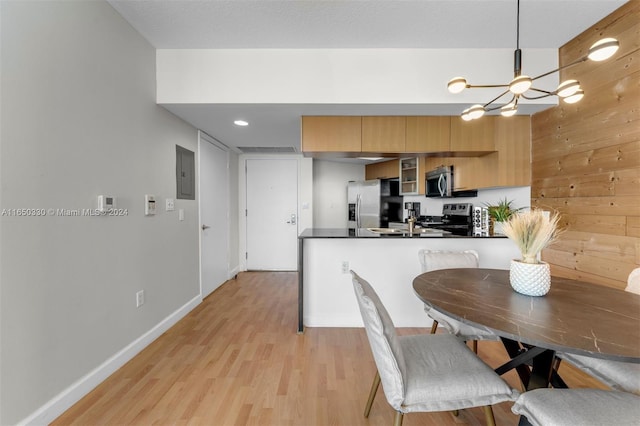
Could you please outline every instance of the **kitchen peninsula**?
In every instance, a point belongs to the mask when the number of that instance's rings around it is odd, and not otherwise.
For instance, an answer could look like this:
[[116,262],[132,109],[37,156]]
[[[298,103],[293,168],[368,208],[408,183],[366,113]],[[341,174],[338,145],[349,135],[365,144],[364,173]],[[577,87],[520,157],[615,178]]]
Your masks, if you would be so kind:
[[304,332],[304,326],[315,327],[361,327],[362,323],[352,286],[349,270],[354,270],[372,284],[387,308],[397,327],[430,327],[431,321],[413,292],[412,281],[421,271],[418,253],[420,249],[461,251],[472,250],[478,251],[481,268],[509,269],[511,259],[519,258],[520,254],[515,244],[505,237],[468,237],[439,232],[417,232],[410,236],[408,232],[396,232],[389,234],[372,232],[366,229],[323,229],[314,228],[304,230],[298,237],[298,275],[299,283],[298,306],[298,332]]

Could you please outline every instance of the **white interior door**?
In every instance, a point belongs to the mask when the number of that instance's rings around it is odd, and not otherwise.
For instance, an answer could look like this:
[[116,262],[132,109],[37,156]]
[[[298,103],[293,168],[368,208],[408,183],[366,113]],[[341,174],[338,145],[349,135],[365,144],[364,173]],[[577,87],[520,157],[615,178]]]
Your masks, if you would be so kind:
[[246,235],[247,257],[246,262],[248,270],[281,270],[290,271],[297,270],[297,258],[298,214],[297,210],[298,178],[298,163],[296,159],[249,159],[246,163],[246,199],[247,211],[246,224],[247,230]]
[[206,135],[201,133],[199,142],[200,176],[200,191],[201,263],[201,290],[203,299],[228,279],[229,261],[229,185],[228,164],[229,158],[227,150],[217,144]]

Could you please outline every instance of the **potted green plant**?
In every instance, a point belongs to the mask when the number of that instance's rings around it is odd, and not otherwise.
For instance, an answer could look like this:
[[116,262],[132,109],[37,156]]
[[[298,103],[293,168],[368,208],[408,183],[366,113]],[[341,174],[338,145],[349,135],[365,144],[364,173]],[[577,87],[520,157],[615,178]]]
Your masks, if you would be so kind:
[[515,259],[511,261],[510,278],[511,285],[517,292],[531,296],[543,296],[550,290],[550,271],[549,264],[538,259],[542,250],[558,238],[560,231],[558,227],[560,216],[557,212],[552,214],[538,209],[525,210],[511,216],[503,225],[503,231],[506,236],[516,243],[523,257],[519,260]]
[[506,198],[499,200],[497,204],[486,204],[491,221],[492,234],[501,235],[503,234],[502,229],[502,224],[508,220],[513,214],[523,209],[523,207],[517,208],[513,207],[513,200],[509,200]]

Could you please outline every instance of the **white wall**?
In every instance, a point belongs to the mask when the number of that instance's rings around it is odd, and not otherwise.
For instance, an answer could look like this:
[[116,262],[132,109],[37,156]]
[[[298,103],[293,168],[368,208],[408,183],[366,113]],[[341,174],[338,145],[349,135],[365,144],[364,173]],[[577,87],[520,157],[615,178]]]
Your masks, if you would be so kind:
[[424,196],[404,196],[404,202],[421,202],[421,215],[438,216],[442,214],[442,206],[446,203],[472,203],[473,205],[484,206],[488,204],[494,205],[500,200],[506,198],[513,201],[513,205],[517,208],[530,206],[530,186],[523,187],[507,187],[478,190],[478,197],[436,198],[428,198]]
[[[157,54],[158,102],[162,104],[232,103],[369,104],[474,104],[479,94],[469,91],[454,95],[447,91],[446,82],[454,76],[462,75],[475,84],[487,84],[491,82],[510,81],[513,77],[513,49],[216,49],[158,49]],[[523,49],[528,75],[539,75],[558,66],[558,49]],[[542,87],[555,87],[558,83],[558,75],[554,74],[541,80]],[[558,104],[554,97],[530,102],[537,104]],[[487,90],[489,100],[495,91]]]
[[[0,199],[2,209],[73,209],[94,208],[97,194],[117,196],[117,207],[127,209],[128,214],[120,217],[64,217],[51,212],[42,217],[21,217],[4,214],[0,219],[1,240],[0,245],[0,345],[2,349],[0,389],[0,424],[14,424],[24,420],[39,424],[47,422],[137,350],[138,339],[151,338],[149,331],[159,332],[193,305],[199,303],[197,201],[176,200],[176,212],[164,212],[164,198],[175,197],[175,144],[197,151],[197,131],[156,104],[155,50],[105,2],[0,2],[2,45],[0,163]],[[161,207],[155,217],[143,216],[143,194],[156,194]],[[135,307],[135,292],[145,290],[146,302],[140,309]],[[178,221],[178,209],[185,209],[185,221]]]
[[365,176],[365,166],[361,164],[348,163],[315,159],[313,163],[313,198],[314,202],[313,217],[314,228],[347,228],[348,224],[347,191],[347,183],[351,181],[364,180]]

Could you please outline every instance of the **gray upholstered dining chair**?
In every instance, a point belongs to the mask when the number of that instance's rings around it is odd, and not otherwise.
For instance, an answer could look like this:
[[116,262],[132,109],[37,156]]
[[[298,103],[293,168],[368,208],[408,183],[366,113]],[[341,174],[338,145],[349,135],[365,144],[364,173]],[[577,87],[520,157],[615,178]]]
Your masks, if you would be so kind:
[[[457,251],[450,251],[430,250],[420,249],[418,255],[422,272],[426,272],[443,269],[454,268],[477,268],[479,265],[479,258],[478,254],[475,250]],[[468,325],[451,317],[437,311],[425,305],[425,313],[434,320],[431,330],[431,334],[435,333],[439,324],[452,334],[456,335],[467,341],[472,341],[473,349],[477,354],[477,340],[499,340],[498,336],[490,330]]]
[[[592,426],[613,425],[620,426],[631,425],[636,426],[640,417],[640,397],[631,393],[614,391],[591,389],[554,389],[542,388],[522,393],[512,407],[512,412],[526,417],[528,424],[535,426],[576,426]],[[527,424],[521,421],[520,425]]]
[[[571,364],[587,373],[613,389],[633,393],[640,395],[640,364],[615,361],[596,358],[588,356],[560,352],[556,354],[557,360],[555,367],[557,371],[560,364],[560,359]],[[629,276],[625,290],[633,293],[640,294],[640,268],[635,268]]]
[[352,271],[354,289],[377,370],[363,416],[368,417],[378,388],[381,382],[388,403],[396,410],[394,425],[401,426],[404,413],[417,412],[452,411],[467,408],[483,406],[488,425],[495,424],[491,404],[515,400],[519,393],[507,384],[487,365],[481,360],[457,337],[451,334],[398,336],[391,318],[378,296],[369,283]]

